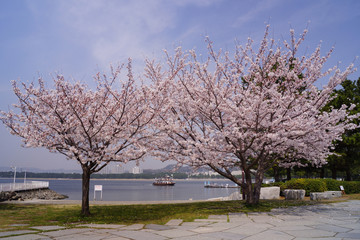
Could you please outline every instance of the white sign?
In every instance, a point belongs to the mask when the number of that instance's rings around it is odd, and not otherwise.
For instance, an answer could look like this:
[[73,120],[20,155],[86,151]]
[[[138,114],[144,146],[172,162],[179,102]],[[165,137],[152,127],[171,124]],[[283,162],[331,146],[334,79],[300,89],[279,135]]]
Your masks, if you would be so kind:
[[94,200],[96,200],[96,191],[100,191],[101,195],[101,201],[102,199],[102,187],[104,186],[100,185],[94,185]]

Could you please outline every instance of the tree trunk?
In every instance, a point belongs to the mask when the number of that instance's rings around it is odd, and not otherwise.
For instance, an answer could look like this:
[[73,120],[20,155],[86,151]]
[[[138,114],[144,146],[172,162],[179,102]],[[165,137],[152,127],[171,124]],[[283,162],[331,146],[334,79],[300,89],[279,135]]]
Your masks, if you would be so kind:
[[320,178],[324,179],[325,177],[325,169],[323,166],[320,170]]
[[352,177],[351,170],[348,168],[347,167],[345,171],[346,173],[346,177],[345,181],[352,181]]
[[337,172],[336,168],[332,168],[331,170],[332,174],[332,179],[335,179],[336,181],[337,177]]
[[252,187],[251,174],[249,169],[245,170],[244,169],[245,179],[244,186],[242,190],[243,190],[245,197],[246,203],[250,205],[253,200],[253,197],[251,193],[252,193]]
[[242,182],[241,188],[242,196],[242,200],[245,200],[246,198],[246,196],[244,188],[245,178],[245,174],[243,170],[242,172],[242,179],[241,184]]
[[245,172],[246,182],[245,192],[246,196],[246,203],[250,205],[255,205],[259,203],[261,186],[263,178],[264,172],[258,169],[258,171],[256,174],[255,179],[255,183],[253,184],[252,185],[251,174],[249,170]]
[[275,182],[280,182],[281,180],[280,175],[280,171],[279,167],[275,166],[274,165],[273,170],[274,178]]
[[253,202],[249,204],[255,205],[258,204],[259,204],[260,197],[260,193],[261,189],[262,179],[260,182],[257,178],[253,186]]
[[82,178],[82,207],[81,214],[85,216],[89,216],[90,215],[89,200],[90,179],[90,174],[91,176],[90,170],[88,167],[83,165],[82,167],[83,171]]
[[291,168],[288,168],[286,169],[287,173],[287,181],[291,180],[291,176],[292,178],[291,173]]
[[253,192],[254,196],[254,203],[252,204],[258,204],[260,199],[261,187],[263,180],[265,170],[259,167],[255,175],[255,180]]

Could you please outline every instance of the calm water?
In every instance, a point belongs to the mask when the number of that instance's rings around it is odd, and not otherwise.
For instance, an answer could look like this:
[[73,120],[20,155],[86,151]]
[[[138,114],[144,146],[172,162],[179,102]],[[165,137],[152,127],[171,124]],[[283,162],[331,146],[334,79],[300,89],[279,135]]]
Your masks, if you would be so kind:
[[[90,182],[90,200],[92,200],[94,196],[94,185],[103,185],[103,200],[108,201],[150,201],[173,200],[186,200],[190,199],[197,200],[228,196],[229,195],[238,190],[235,188],[204,188],[204,180],[176,180],[176,184],[173,186],[153,186],[152,184],[153,180],[100,180],[92,179]],[[50,189],[62,194],[69,196],[68,200],[81,200],[81,180],[56,179],[44,180],[39,179],[39,181],[49,181]],[[213,183],[235,185],[232,182],[224,180],[214,180]],[[13,179],[0,179],[0,183],[11,183]],[[96,198],[100,200],[100,192],[96,192]],[[17,182],[23,182],[23,179],[17,179]]]

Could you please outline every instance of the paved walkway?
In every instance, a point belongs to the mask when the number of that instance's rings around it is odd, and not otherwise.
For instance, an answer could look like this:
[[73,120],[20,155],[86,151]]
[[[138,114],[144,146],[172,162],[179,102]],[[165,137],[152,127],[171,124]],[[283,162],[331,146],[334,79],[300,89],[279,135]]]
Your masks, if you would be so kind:
[[[58,226],[46,226],[32,227],[32,230],[0,232],[0,237],[5,237],[2,239],[14,239],[18,240],[25,239],[53,239],[64,240],[68,239],[85,240],[127,240],[131,239],[158,240],[172,239],[185,240],[210,240],[219,239],[236,240],[240,239],[249,240],[304,240],[308,239],[327,240],[341,240],[360,239],[360,200],[328,204],[309,206],[294,207],[282,209],[275,209],[269,213],[236,214],[222,215],[215,215],[211,216],[207,219],[198,219],[193,222],[184,222],[179,219],[174,219],[170,221],[165,225],[147,224],[149,225],[137,224],[127,226],[123,225],[95,224],[77,225],[77,228],[68,229]],[[10,236],[15,234],[19,236]]]

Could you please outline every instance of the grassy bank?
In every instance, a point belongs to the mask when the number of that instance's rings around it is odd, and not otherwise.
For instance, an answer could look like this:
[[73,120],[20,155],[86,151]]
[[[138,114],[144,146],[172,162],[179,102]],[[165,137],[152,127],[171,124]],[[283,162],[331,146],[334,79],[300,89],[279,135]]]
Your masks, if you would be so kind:
[[[73,224],[88,223],[111,224],[120,224],[147,223],[163,224],[172,219],[182,219],[185,221],[191,221],[197,218],[206,218],[210,215],[215,214],[223,214],[243,212],[243,213],[252,212],[264,212],[269,211],[273,208],[315,204],[315,202],[305,201],[298,201],[271,200],[263,201],[257,206],[248,206],[242,201],[210,202],[202,202],[175,204],[160,204],[138,205],[97,205],[91,206],[92,216],[83,218],[80,214],[80,205],[51,205],[29,204],[0,204],[0,231],[7,229],[26,229],[32,226],[47,225],[64,225],[69,227],[76,226]],[[343,200],[352,199],[360,199],[360,194],[349,195]],[[14,224],[29,224],[26,226],[10,226]]]
[[138,205],[95,205],[90,207],[92,214],[90,217],[84,217],[80,215],[81,206],[77,205],[47,205],[33,204],[29,205],[23,204],[0,204],[0,229],[6,228],[13,224],[29,224],[29,226],[50,225],[69,225],[81,223],[119,224],[150,223],[164,224],[171,219],[182,219],[185,221],[191,221],[196,218],[206,218],[210,215],[215,214],[224,214],[240,212],[248,212],[269,211],[273,208],[279,207],[308,204],[310,202],[263,201],[256,207],[245,205],[243,201],[227,201],[225,202],[203,202],[175,204],[160,204]]

